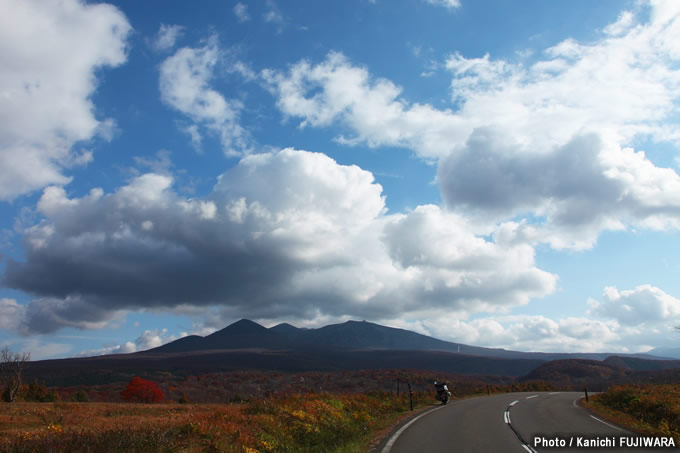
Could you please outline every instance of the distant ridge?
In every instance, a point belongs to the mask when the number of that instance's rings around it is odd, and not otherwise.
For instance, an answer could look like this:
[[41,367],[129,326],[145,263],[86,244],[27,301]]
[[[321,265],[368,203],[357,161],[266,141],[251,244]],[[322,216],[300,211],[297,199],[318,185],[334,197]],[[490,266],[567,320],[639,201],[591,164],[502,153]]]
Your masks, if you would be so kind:
[[605,388],[608,384],[641,382],[667,383],[680,381],[680,361],[662,361],[652,356],[611,354],[562,354],[512,351],[478,347],[444,341],[406,330],[388,327],[364,321],[350,321],[314,329],[302,329],[283,323],[268,329],[251,320],[243,319],[205,337],[194,335],[185,337],[154,349],[134,353],[64,359],[33,361],[27,369],[27,380],[37,378],[59,386],[89,385],[95,383],[124,381],[131,375],[159,372],[169,372],[186,376],[248,370],[265,370],[278,372],[331,372],[347,370],[409,369],[482,376],[495,376],[499,379],[544,380],[570,388],[580,388],[584,385],[595,390]]
[[680,347],[676,348],[671,348],[665,347],[667,348],[656,348],[651,350],[646,354],[648,354],[662,358],[680,359]]
[[[185,337],[164,345],[138,354],[150,353],[195,352],[217,350],[256,349],[281,350],[305,350],[334,349],[357,350],[430,351],[452,352],[473,356],[513,359],[551,360],[576,359],[604,360],[611,355],[627,356],[621,354],[599,353],[556,353],[524,352],[473,346],[445,341],[403,329],[389,327],[365,321],[349,321],[314,329],[301,329],[284,322],[268,329],[252,320],[242,319],[206,337],[195,336]],[[634,354],[627,357],[637,357],[649,360],[659,358],[645,354]]]
[[281,323],[279,324],[274,326],[268,329],[271,331],[285,334],[288,333],[298,333],[303,331],[306,329],[301,329],[291,325],[292,324],[285,323]]

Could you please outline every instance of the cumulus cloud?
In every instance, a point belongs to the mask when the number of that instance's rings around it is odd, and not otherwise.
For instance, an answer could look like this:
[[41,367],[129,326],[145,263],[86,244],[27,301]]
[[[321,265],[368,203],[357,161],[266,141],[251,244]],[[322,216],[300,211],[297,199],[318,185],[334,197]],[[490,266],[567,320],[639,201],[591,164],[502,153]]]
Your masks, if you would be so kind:
[[427,104],[409,103],[402,95],[402,89],[391,81],[374,76],[339,53],[330,53],[322,63],[298,62],[286,72],[267,70],[261,73],[284,116],[301,119],[300,127],[324,127],[340,124],[347,132],[336,139],[348,145],[399,146],[413,150],[419,157],[438,164],[438,182],[447,208],[500,226],[508,233],[510,224],[519,236],[559,248],[591,248],[602,230],[636,227],[662,229],[679,228],[680,177],[674,169],[658,167],[641,152],[630,147],[637,137],[678,143],[677,104],[680,99],[680,71],[677,67],[680,49],[674,37],[680,22],[679,9],[666,2],[650,2],[651,17],[643,22],[643,12],[624,12],[613,26],[605,29],[601,39],[586,44],[569,39],[547,49],[531,64],[492,59],[489,55],[470,58],[457,53],[447,57],[446,68],[451,72],[451,109],[439,109]]
[[65,184],[71,179],[63,173],[66,168],[87,163],[92,158],[88,151],[74,148],[76,144],[99,135],[105,138],[113,122],[97,119],[94,114],[95,107],[90,98],[97,86],[96,71],[102,68],[118,66],[126,61],[126,39],[131,28],[124,15],[113,6],[104,4],[88,5],[76,0],[56,1],[9,0],[0,3],[0,60],[5,68],[0,75],[0,200],[10,200],[50,184]]
[[174,191],[170,174],[144,174],[108,195],[98,188],[81,198],[70,198],[62,187],[47,187],[36,207],[44,220],[24,229],[25,261],[8,259],[3,284],[39,296],[26,309],[25,329],[36,332],[52,331],[65,326],[91,328],[110,321],[122,311],[149,308],[222,307],[224,317],[315,319],[322,316],[376,319],[438,308],[460,313],[504,310],[554,291],[557,276],[536,268],[532,247],[520,244],[499,244],[476,236],[464,220],[435,206],[423,206],[408,214],[387,214],[381,188],[370,173],[355,166],[342,166],[323,154],[287,149],[282,151],[249,155],[221,176],[212,193],[205,198],[185,200]]
[[466,128],[464,120],[449,111],[438,110],[427,104],[409,104],[400,97],[402,89],[387,79],[373,77],[366,68],[355,66],[341,53],[331,52],[324,62],[312,66],[307,60],[293,64],[287,73],[270,70],[263,71],[262,76],[271,92],[277,97],[277,106],[286,116],[303,118],[300,127],[321,127],[340,122],[353,135],[336,137],[339,142],[356,145],[363,143],[371,147],[384,146],[399,146],[413,149],[424,159],[434,159],[448,154],[452,147],[451,138],[457,134],[462,135]]
[[167,328],[160,329],[146,330],[134,341],[128,341],[121,344],[108,346],[96,349],[83,350],[76,355],[79,357],[98,356],[112,354],[127,354],[150,349],[158,347],[187,335],[183,333],[178,336],[168,334]]
[[402,319],[383,319],[385,324],[408,329],[447,340],[467,344],[524,351],[563,352],[617,352],[628,353],[645,352],[652,349],[653,345],[674,344],[676,334],[674,328],[680,321],[680,300],[654,286],[647,284],[628,290],[620,290],[615,287],[606,287],[600,300],[590,299],[584,316],[577,316],[555,319],[542,315],[497,315],[492,318],[487,317],[463,318],[455,314],[441,313],[414,321]]
[[530,212],[544,220],[538,223],[518,225],[513,231],[534,242],[548,242],[555,248],[589,248],[593,246],[600,231],[622,229],[628,224],[656,229],[680,228],[680,176],[673,170],[654,166],[642,153],[629,148],[621,149],[615,144],[604,144],[598,136],[593,134],[578,136],[564,146],[557,147],[548,154],[527,152],[520,147],[507,144],[490,130],[476,130],[463,151],[443,159],[439,164],[438,177],[446,205],[451,209],[496,219],[511,218]]
[[161,24],[155,38],[151,43],[151,47],[158,52],[170,50],[174,47],[176,42],[182,35],[184,31],[184,27],[177,25],[173,25]]
[[603,293],[601,301],[589,300],[590,312],[595,315],[615,320],[622,324],[631,326],[664,324],[669,326],[669,330],[680,321],[680,300],[651,285],[641,285],[632,290],[619,291],[616,287],[606,287]]
[[587,317],[571,317],[555,319],[542,315],[509,315],[465,320],[455,316],[441,314],[423,321],[409,321],[401,319],[385,320],[385,324],[415,331],[449,341],[471,345],[531,352],[599,352],[628,353],[645,352],[651,348],[650,344],[659,344],[667,341],[667,333],[647,332],[622,326],[614,320],[606,321],[598,320]]
[[243,105],[237,100],[227,101],[222,94],[211,87],[210,83],[216,67],[223,58],[215,36],[205,42],[203,46],[195,48],[183,47],[161,64],[160,73],[160,88],[162,100],[169,106],[187,116],[193,121],[194,125],[185,128],[195,146],[201,144],[201,135],[197,126],[201,126],[219,137],[225,153],[232,155],[240,155],[249,151],[249,135],[238,122]]

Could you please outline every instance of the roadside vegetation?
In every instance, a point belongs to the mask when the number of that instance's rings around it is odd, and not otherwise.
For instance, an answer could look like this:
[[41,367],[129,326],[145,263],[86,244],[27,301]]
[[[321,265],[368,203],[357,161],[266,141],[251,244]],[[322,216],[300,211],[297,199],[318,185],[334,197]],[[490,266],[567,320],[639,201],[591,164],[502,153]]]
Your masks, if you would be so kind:
[[[6,452],[151,451],[180,451],[187,452],[210,451],[240,452],[317,451],[365,451],[373,435],[410,409],[408,394],[399,395],[376,393],[339,395],[325,394],[305,394],[257,399],[247,403],[213,404],[192,404],[170,403],[150,404],[128,403],[75,403],[71,402],[37,403],[20,402],[0,405],[0,451]],[[419,408],[433,403],[433,396],[419,391],[413,395],[415,408]]]
[[585,406],[602,416],[614,422],[631,430],[642,434],[674,437],[676,444],[680,444],[680,384],[670,385],[625,385],[612,387],[603,393],[591,396],[589,403],[584,402]]
[[[432,380],[448,380],[455,398],[498,392],[553,390],[551,385],[544,383],[527,383],[511,385],[489,384],[474,379],[405,370],[374,370],[353,372],[292,374],[242,373],[237,376],[217,374],[187,378],[182,382],[157,383],[136,377],[130,381],[103,389],[89,388],[47,388],[37,381],[22,388],[16,402],[0,404],[0,452],[110,452],[147,451],[190,452],[209,451],[242,452],[319,451],[338,452],[365,452],[379,434],[387,434],[396,420],[412,414],[408,387],[411,383],[414,411],[437,404]],[[275,376],[280,381],[290,381],[291,387],[280,386],[278,391],[264,391],[253,384]],[[369,389],[369,383],[385,384],[388,390]],[[247,375],[240,387],[231,385]]]

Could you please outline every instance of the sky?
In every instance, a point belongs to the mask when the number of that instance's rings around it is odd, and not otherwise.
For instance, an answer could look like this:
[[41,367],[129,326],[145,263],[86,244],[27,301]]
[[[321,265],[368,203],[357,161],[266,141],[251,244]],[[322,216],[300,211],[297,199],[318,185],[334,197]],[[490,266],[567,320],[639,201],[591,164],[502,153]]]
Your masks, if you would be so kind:
[[136,352],[191,334],[206,335],[244,317],[270,327],[284,321],[300,327],[316,327],[355,319],[403,328],[455,342],[525,351],[638,352],[680,346],[680,218],[680,1],[573,0],[566,2],[484,0],[206,1],[199,6],[181,1],[3,0],[0,9],[0,344],[39,359]]

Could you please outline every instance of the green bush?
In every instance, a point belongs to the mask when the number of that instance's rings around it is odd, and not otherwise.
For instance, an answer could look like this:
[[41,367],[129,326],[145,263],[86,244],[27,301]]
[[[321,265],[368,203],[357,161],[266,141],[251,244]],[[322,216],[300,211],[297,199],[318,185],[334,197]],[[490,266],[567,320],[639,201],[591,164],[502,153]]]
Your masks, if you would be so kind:
[[71,396],[70,401],[75,402],[88,402],[90,401],[88,393],[84,390],[83,391],[82,389],[77,392]]

